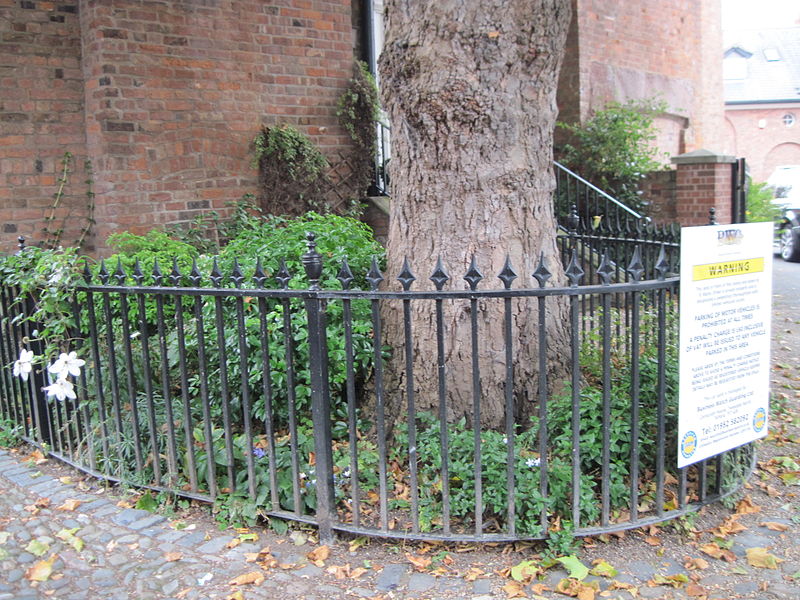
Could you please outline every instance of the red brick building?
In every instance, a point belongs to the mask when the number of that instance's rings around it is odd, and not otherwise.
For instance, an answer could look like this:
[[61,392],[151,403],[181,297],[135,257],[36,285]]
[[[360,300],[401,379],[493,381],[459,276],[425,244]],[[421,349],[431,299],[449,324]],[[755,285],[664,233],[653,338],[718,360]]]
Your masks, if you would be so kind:
[[725,110],[725,151],[746,157],[754,181],[767,181],[778,166],[800,166],[800,20],[794,28],[727,32],[724,60]]
[[[332,152],[349,144],[335,114],[337,100],[352,75],[356,41],[352,0],[285,0],[276,4],[257,0],[179,0],[164,2],[141,0],[0,0],[0,249],[11,251],[19,234],[42,240],[42,222],[52,214],[51,230],[65,225],[63,243],[72,244],[91,215],[84,162],[90,160],[95,201],[93,233],[98,244],[113,230],[143,231],[156,226],[189,220],[202,211],[224,209],[225,203],[255,190],[257,173],[251,165],[251,142],[262,124],[289,123],[309,134],[324,151]],[[54,208],[53,194],[58,190],[64,152],[72,153],[71,170],[61,203]]]
[[583,120],[610,101],[624,102],[631,99],[661,98],[668,104],[667,113],[655,120],[659,130],[658,147],[662,154],[666,154],[665,164],[669,164],[669,157],[701,149],[720,151],[723,114],[721,63],[719,59],[722,42],[720,0],[638,0],[630,2],[610,2],[606,0],[573,0],[573,18],[567,43],[567,50],[559,84],[558,101],[561,120],[573,122]]
[[[43,222],[54,230],[64,226],[63,243],[71,245],[92,217],[96,222],[88,246],[102,244],[108,233],[119,230],[141,232],[155,226],[187,221],[207,210],[224,210],[226,202],[256,191],[257,173],[251,165],[251,142],[262,124],[288,123],[299,127],[330,155],[349,145],[335,115],[337,100],[350,78],[354,59],[360,56],[360,34],[371,29],[360,25],[361,0],[169,0],[0,0],[0,250],[12,251],[18,235],[41,241]],[[669,113],[659,120],[661,150],[672,155],[702,148],[718,150],[722,116],[720,50],[720,0],[639,0],[624,3],[599,0],[573,0],[574,17],[558,97],[563,120],[581,119],[610,100],[660,96],[670,105]],[[65,153],[73,155],[61,203],[54,207]],[[89,190],[94,193],[95,209],[90,209]],[[91,176],[83,170],[87,160],[92,168]],[[374,35],[380,42],[379,24]]]

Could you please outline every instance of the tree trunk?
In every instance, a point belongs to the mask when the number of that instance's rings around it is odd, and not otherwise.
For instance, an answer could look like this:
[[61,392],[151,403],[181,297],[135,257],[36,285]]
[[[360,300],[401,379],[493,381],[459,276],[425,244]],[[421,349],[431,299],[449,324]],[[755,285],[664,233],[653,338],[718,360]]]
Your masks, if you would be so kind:
[[[556,284],[565,280],[555,242],[556,226],[553,208],[552,138],[557,111],[555,102],[557,82],[571,11],[569,0],[390,0],[386,2],[386,38],[381,60],[383,101],[392,122],[392,204],[388,245],[388,277],[396,277],[406,256],[418,280],[411,289],[433,289],[428,279],[439,256],[452,279],[444,289],[467,288],[463,278],[473,257],[486,278],[477,289],[503,288],[497,278],[508,255],[519,277],[516,287],[537,285],[531,276],[542,254]],[[506,346],[503,330],[503,301],[491,299],[478,302],[478,325],[481,426],[500,427],[505,414]],[[447,418],[451,419],[473,416],[472,350],[469,301],[445,301]],[[512,320],[516,411],[517,419],[531,414],[539,385],[536,300],[513,299]],[[439,384],[437,366],[436,323],[432,301],[412,301],[414,388],[418,410],[437,411]],[[387,371],[387,409],[390,416],[402,414],[405,388],[402,306],[388,303],[383,308],[386,337],[394,345],[394,355]],[[566,305],[562,300],[547,298],[548,383],[550,390],[565,378],[569,355]]]

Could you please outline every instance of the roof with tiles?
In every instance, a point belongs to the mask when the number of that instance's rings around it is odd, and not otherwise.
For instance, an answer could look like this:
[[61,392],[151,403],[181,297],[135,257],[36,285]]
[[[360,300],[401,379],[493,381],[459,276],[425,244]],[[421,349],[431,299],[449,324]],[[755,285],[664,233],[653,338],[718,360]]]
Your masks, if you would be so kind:
[[800,26],[791,28],[725,32],[724,74],[724,97],[726,104],[795,102],[800,103]]

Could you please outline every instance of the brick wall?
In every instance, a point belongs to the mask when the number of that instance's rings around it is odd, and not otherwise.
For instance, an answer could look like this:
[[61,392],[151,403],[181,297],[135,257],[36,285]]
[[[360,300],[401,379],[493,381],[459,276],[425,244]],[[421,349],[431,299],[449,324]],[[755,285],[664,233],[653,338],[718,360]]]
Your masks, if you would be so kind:
[[[726,107],[726,126],[725,153],[746,157],[749,171],[754,180],[760,182],[766,181],[776,167],[786,165],[800,165],[800,104],[782,106],[746,107]],[[782,122],[785,114],[794,114],[795,123],[788,127]]]
[[621,101],[658,96],[669,104],[669,115],[657,124],[663,129],[658,141],[660,150],[671,156],[701,148],[718,149],[719,131],[722,125],[721,35],[719,0],[636,0],[629,2],[609,2],[605,0],[573,0],[573,25],[567,47],[569,52],[578,55],[565,61],[560,80],[558,100],[562,118],[573,119],[577,113],[582,119],[612,100]]
[[329,153],[348,144],[345,133],[336,125],[335,104],[352,72],[353,46],[350,0],[291,0],[278,4],[257,0],[187,0],[169,3],[131,0],[80,0],[86,86],[86,125],[89,153],[97,157],[98,205],[98,234],[101,240],[110,231],[125,229],[137,232],[159,225],[187,221],[203,211],[224,209],[226,202],[255,191],[256,172],[250,165],[250,144],[262,123],[290,122],[306,132]]
[[667,170],[649,173],[640,186],[643,198],[648,202],[648,214],[657,224],[669,224],[677,221],[676,206],[676,170]]
[[731,164],[734,160],[732,156],[717,155],[704,151],[696,151],[672,159],[677,164],[676,173],[675,217],[682,226],[706,225],[709,221],[709,208],[715,208],[716,221],[720,224],[731,223],[732,216],[731,207],[732,181]]
[[[354,38],[350,0],[286,0],[278,4],[259,0],[63,0],[0,0],[0,211],[3,217],[2,250],[9,251],[19,233],[42,239],[36,232],[57,184],[59,161],[65,150],[74,153],[77,171],[81,171],[85,157],[93,162],[96,199],[96,243],[101,250],[107,234],[120,230],[142,232],[156,226],[188,221],[205,210],[225,211],[226,203],[256,190],[256,171],[251,165],[251,142],[262,124],[291,123],[312,137],[330,157],[349,147],[349,139],[335,116],[336,102],[352,74]],[[65,206],[72,230],[85,224],[86,200],[83,173],[77,172]],[[72,243],[74,236],[65,234],[64,243]]]
[[[18,234],[33,240],[42,240],[45,217],[53,215],[52,230],[65,226],[62,238],[65,244],[74,243],[86,221],[87,202],[84,167],[86,155],[83,125],[83,88],[80,59],[81,54],[78,21],[78,0],[32,1],[0,0],[0,221],[0,251],[14,251]],[[59,206],[53,211],[54,197],[62,171],[62,161],[66,151],[74,155],[68,166],[72,171]]]

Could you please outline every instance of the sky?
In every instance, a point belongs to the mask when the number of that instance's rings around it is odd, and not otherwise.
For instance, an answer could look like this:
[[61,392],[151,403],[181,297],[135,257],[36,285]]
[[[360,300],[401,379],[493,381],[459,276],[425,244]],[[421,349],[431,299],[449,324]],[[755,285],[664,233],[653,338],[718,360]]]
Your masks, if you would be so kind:
[[800,0],[722,0],[722,16],[723,30],[752,29],[800,27]]

